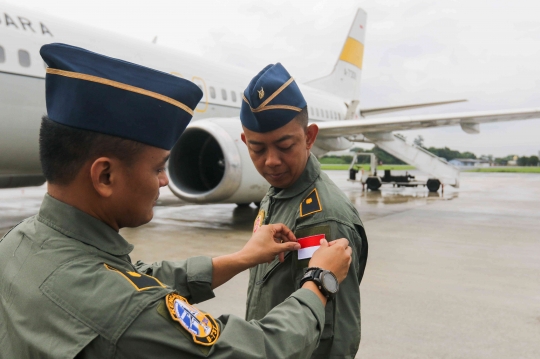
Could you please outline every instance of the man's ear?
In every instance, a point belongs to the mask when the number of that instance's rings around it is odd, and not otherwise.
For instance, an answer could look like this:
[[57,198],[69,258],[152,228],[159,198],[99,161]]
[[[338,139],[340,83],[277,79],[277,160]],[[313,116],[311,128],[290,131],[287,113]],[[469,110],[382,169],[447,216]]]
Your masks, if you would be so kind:
[[90,168],[90,174],[92,183],[94,188],[99,195],[107,198],[111,196],[113,192],[113,188],[114,176],[117,174],[113,172],[113,168],[115,164],[113,159],[106,157],[100,157],[93,162]]
[[307,139],[306,144],[307,142],[307,148],[309,151],[312,147],[316,139],[319,129],[317,125],[315,124],[310,124],[307,128],[306,135]]
[[247,145],[247,141],[244,133],[241,133],[241,138],[243,142]]

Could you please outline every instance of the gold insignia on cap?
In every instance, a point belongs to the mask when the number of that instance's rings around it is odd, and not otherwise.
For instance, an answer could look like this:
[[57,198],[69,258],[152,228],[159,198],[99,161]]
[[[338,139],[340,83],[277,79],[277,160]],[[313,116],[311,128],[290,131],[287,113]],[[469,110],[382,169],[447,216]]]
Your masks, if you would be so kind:
[[[250,103],[243,94],[243,101],[247,103],[253,113],[256,113],[269,110],[283,109],[288,110],[292,110],[297,112],[301,112],[301,108],[295,106],[283,105],[268,105],[269,101],[270,102],[277,96],[287,87],[295,80],[292,77],[286,82],[277,90],[271,95],[262,103],[256,108],[251,107]],[[264,96],[264,91],[261,86],[261,91],[257,90],[259,93],[259,97],[261,100]]]

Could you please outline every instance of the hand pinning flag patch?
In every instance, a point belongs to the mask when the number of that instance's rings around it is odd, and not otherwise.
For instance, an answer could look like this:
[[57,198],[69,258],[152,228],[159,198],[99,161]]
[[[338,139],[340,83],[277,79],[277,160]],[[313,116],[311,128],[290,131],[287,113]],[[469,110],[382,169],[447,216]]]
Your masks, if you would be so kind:
[[321,212],[322,210],[322,206],[319,199],[318,193],[316,188],[314,188],[312,192],[301,202],[300,207],[300,217],[303,217],[317,212]]
[[302,260],[311,258],[316,250],[320,247],[320,243],[321,239],[326,239],[325,234],[319,234],[311,236],[297,239],[301,247],[298,251],[298,260]]

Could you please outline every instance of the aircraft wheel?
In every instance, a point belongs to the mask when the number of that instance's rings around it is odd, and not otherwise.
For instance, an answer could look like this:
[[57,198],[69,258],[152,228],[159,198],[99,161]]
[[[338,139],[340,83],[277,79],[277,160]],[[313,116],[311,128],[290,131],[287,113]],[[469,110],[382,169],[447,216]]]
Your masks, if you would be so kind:
[[373,191],[379,190],[382,184],[381,179],[377,176],[371,176],[367,178],[366,182],[367,188]]
[[428,179],[426,185],[430,193],[431,192],[437,192],[439,189],[441,185],[440,181],[437,179]]

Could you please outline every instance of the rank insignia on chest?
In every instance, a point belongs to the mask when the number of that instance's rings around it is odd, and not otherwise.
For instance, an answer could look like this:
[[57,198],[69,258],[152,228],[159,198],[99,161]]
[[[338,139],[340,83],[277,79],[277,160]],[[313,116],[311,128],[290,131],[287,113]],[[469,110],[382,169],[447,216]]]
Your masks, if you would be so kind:
[[300,207],[300,217],[304,217],[322,211],[322,205],[321,205],[317,190],[315,187],[306,198],[301,202]]
[[105,268],[111,271],[116,272],[123,276],[129,283],[133,285],[137,291],[141,291],[156,287],[166,287],[159,280],[154,277],[133,271],[128,271],[124,269],[120,269],[116,268],[104,263]]
[[265,216],[265,211],[262,209],[261,209],[258,214],[254,222],[253,232],[256,232],[260,226],[264,224]]
[[217,341],[220,331],[219,327],[215,320],[212,316],[201,311],[189,304],[185,298],[176,293],[171,293],[166,296],[166,306],[173,320],[179,323],[192,337],[195,343],[205,346],[211,346]]

